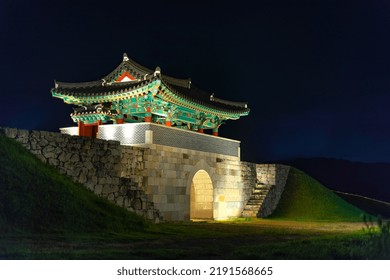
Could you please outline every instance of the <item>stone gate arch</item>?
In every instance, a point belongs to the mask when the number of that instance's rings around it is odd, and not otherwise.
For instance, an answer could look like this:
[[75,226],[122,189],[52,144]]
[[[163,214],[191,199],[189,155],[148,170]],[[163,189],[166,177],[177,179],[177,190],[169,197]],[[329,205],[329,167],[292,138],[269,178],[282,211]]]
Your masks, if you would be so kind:
[[190,220],[197,219],[213,219],[214,204],[213,191],[213,185],[210,177],[208,173],[204,170],[199,170],[194,176],[192,181],[190,195]]
[[212,171],[210,167],[202,160],[196,165],[194,167],[189,177],[189,180],[187,184],[187,193],[190,197],[190,220],[199,219],[214,219],[214,186],[212,178]]

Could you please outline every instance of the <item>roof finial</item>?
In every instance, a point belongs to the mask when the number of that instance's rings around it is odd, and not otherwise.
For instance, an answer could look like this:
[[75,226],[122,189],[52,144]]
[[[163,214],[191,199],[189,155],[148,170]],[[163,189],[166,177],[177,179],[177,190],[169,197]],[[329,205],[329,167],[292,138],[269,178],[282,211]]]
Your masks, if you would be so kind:
[[127,55],[127,53],[123,53],[123,61],[128,61],[129,59]]
[[154,76],[162,74],[161,73],[161,69],[158,65],[155,69]]

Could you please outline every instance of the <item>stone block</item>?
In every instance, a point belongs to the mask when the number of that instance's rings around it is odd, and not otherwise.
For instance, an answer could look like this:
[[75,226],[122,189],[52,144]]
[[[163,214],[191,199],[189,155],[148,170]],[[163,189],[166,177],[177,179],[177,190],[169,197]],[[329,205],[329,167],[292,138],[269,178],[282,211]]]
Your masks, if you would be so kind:
[[49,145],[49,144],[48,140],[44,138],[40,138],[39,142],[38,143],[41,147],[45,147],[45,146]]
[[111,150],[111,155],[114,157],[122,155],[121,154],[121,150],[120,152],[119,148],[114,148],[112,149]]
[[84,186],[88,189],[92,191],[93,191],[95,186],[94,185],[93,183],[86,181],[88,182],[84,183]]
[[59,164],[59,160],[58,160],[54,158],[49,158],[48,163],[50,164],[48,165],[54,166],[58,166]]
[[93,169],[94,167],[94,166],[90,160],[88,160],[84,162],[84,167],[88,169]]
[[81,161],[80,160],[80,158],[78,153],[74,153],[70,156],[69,161],[73,163]]
[[79,176],[78,181],[82,184],[84,184],[87,180],[86,174],[83,172],[81,172]]
[[104,184],[106,183],[106,177],[101,177],[103,176],[99,177],[98,178],[98,183],[103,185]]
[[3,129],[4,134],[8,137],[11,138],[16,138],[18,133],[18,130],[15,128],[9,128],[7,127]]
[[167,198],[167,203],[174,203],[178,202],[176,200],[177,196],[175,195],[170,194],[166,196]]
[[116,199],[116,204],[122,207],[124,207],[124,200],[125,200],[124,196],[118,196]]
[[113,193],[110,193],[107,197],[108,200],[110,201],[114,201],[115,199],[115,197]]
[[50,152],[54,152],[55,151],[55,147],[51,145],[47,145],[49,146],[45,146],[42,150],[42,154],[44,154],[44,155]]
[[110,185],[106,184],[104,184],[102,188],[102,193],[105,194],[112,193],[112,189]]
[[132,207],[133,208],[137,210],[139,210],[143,209],[142,206],[143,208],[143,204],[141,199],[133,199],[135,200],[131,203]]
[[153,195],[153,202],[156,203],[167,203],[168,201],[167,195],[163,195],[165,194],[161,195]]

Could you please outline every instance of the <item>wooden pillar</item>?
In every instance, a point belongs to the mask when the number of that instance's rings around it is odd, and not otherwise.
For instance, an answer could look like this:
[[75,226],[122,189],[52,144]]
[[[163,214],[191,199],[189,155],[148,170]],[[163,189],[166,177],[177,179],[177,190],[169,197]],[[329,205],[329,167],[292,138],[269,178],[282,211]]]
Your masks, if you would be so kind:
[[204,129],[201,127],[199,127],[198,130],[199,133],[204,133]]
[[90,137],[95,138],[97,137],[98,130],[98,126],[97,124],[95,125],[91,125],[90,128]]
[[213,128],[212,136],[213,135],[214,136],[218,136],[218,128]]
[[151,109],[152,108],[148,107],[146,109],[145,117],[144,121],[147,122],[152,122],[152,118]]
[[101,121],[97,121],[96,123],[90,124],[86,124],[81,121],[79,121],[78,124],[79,132],[79,136],[89,137],[96,138],[98,131],[98,126],[101,125]]
[[123,118],[120,118],[116,119],[116,124],[124,124],[124,119]]
[[165,123],[166,126],[171,127],[172,126],[172,122],[168,120],[166,120]]
[[78,135],[81,136],[85,136],[84,133],[84,128],[85,126],[83,122],[81,121],[79,121],[78,124]]

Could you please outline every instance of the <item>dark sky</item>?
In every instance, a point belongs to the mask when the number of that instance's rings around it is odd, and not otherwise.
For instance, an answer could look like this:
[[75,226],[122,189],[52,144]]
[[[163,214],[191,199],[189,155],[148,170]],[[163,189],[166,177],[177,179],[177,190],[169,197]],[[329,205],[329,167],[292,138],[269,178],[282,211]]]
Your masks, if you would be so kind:
[[212,3],[197,1],[32,1],[0,0],[0,62],[2,110],[0,125],[14,127],[55,131],[60,127],[73,125],[69,115],[72,111],[71,106],[51,97],[50,89],[54,86],[54,80],[75,82],[100,79],[111,71],[121,62],[123,52],[142,65],[153,69],[159,65],[163,73],[182,78],[191,77],[193,84],[224,99],[249,102],[250,115],[223,125],[219,131],[222,136],[242,140],[242,156],[244,160],[260,162],[304,156],[321,156],[368,162],[379,161],[390,162],[390,33],[390,2],[385,0],[361,1],[276,1],[220,1]]

